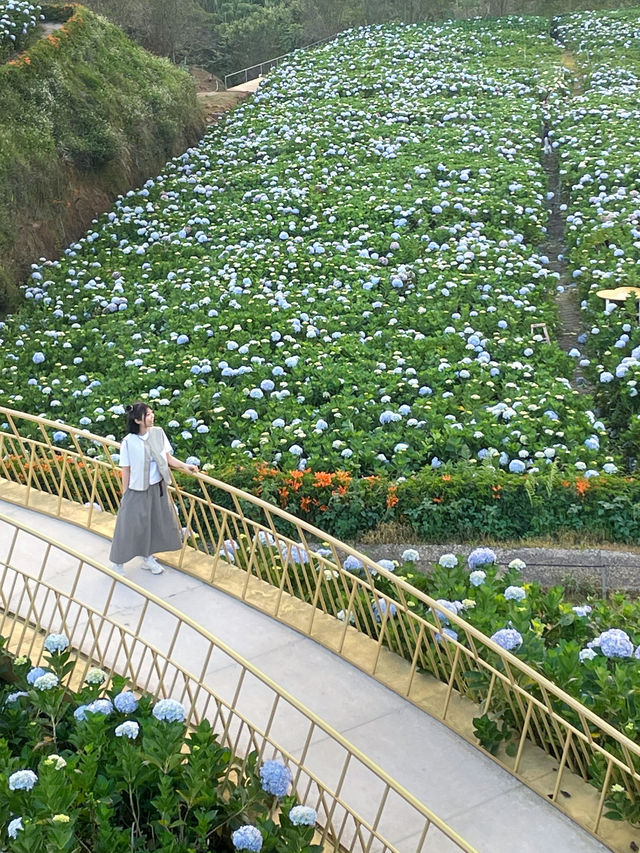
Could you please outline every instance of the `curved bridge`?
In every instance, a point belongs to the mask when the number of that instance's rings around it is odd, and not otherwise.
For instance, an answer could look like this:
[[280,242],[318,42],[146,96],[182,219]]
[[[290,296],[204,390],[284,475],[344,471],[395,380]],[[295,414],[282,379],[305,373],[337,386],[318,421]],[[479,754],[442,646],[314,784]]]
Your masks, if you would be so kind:
[[[544,795],[614,849],[628,849],[633,829],[603,819],[604,803],[611,785],[620,781],[637,790],[640,783],[638,746],[459,618],[360,554],[274,506],[204,475],[198,478],[199,493],[189,493],[174,485],[173,494],[186,530],[184,549],[167,562],[209,585],[229,593],[329,648],[475,744],[471,719],[507,701],[521,730],[516,755],[499,754],[498,762],[521,781]],[[119,476],[111,457],[118,444],[86,432],[6,409],[0,409],[0,420],[5,420],[0,436],[0,496],[109,537],[118,503]],[[535,840],[534,824],[551,827],[546,802],[533,800],[546,814],[526,821],[526,835],[537,850],[544,839]],[[606,772],[601,791],[585,783],[594,755],[605,761]],[[416,774],[412,746],[395,763],[394,776]],[[449,762],[435,744],[426,749],[424,770],[428,775],[434,759],[443,767]],[[566,850],[603,849],[582,834],[567,842]],[[460,640],[443,642],[442,628],[444,615],[454,624]],[[449,813],[474,811],[465,791],[464,803],[448,804]],[[481,698],[470,687],[476,672],[488,686]],[[342,568],[348,555],[362,563],[358,576]],[[512,845],[514,811],[510,810],[510,822],[503,833]],[[525,792],[518,786],[508,793],[517,799]],[[493,840],[479,849],[500,849]],[[322,540],[324,548],[319,555],[315,548]],[[412,610],[420,602],[421,617]],[[473,829],[483,822],[476,817]]]

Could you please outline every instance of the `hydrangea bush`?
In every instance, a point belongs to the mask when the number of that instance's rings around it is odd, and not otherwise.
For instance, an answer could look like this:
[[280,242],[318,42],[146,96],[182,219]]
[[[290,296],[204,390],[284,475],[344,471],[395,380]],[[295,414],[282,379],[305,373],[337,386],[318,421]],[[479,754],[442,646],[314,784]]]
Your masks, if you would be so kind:
[[30,35],[35,29],[42,18],[40,6],[27,0],[0,0],[0,62],[4,61],[11,52],[20,49],[27,41]]
[[[501,648],[514,654],[628,737],[634,738],[640,725],[640,710],[628,699],[640,689],[640,604],[621,593],[613,594],[609,600],[593,599],[577,605],[567,597],[562,586],[545,589],[536,582],[523,582],[524,561],[515,560],[504,570],[499,569],[489,549],[483,547],[471,552],[466,561],[460,556],[453,567],[450,553],[427,574],[418,573],[413,563],[404,563],[396,571],[400,576],[481,631]],[[500,695],[500,688],[495,691],[490,713],[475,719],[476,735],[483,746],[493,752],[506,745],[509,754],[513,750],[522,720],[514,716],[512,703]],[[612,792],[607,801],[607,817],[636,823],[640,818],[637,801],[623,789]],[[474,671],[461,685],[473,700],[480,702],[487,696],[490,677]],[[589,770],[592,783],[600,787],[605,783],[605,762],[595,757]],[[436,619],[415,597],[408,605],[430,621],[445,625],[449,619]],[[391,585],[378,575],[375,585],[391,594]],[[577,727],[581,723],[568,707],[562,711]],[[434,673],[447,680],[447,671],[436,667]],[[499,661],[486,649],[483,654],[500,667]],[[529,690],[535,690],[527,678],[522,685]],[[405,645],[404,653],[409,659],[413,650]],[[617,747],[610,743],[606,746],[616,753]],[[464,636],[458,632],[457,640],[464,643]],[[482,568],[468,571],[482,561]],[[397,637],[403,633],[398,625]]]
[[[91,669],[84,685],[76,692],[67,687],[74,666],[65,634],[50,634],[44,641],[46,666],[33,668],[25,657],[13,660],[0,681],[0,848],[14,852],[90,850],[94,853],[123,853],[134,850],[186,853],[197,850],[240,851],[280,850],[292,853],[321,853],[321,847],[313,844],[316,816],[313,808],[299,804],[291,791],[291,770],[277,759],[260,763],[255,752],[241,760],[220,744],[207,721],[189,729],[185,723],[185,709],[177,700],[135,695],[118,676],[107,682],[101,670]],[[43,679],[53,682],[43,688]]]
[[[512,653],[625,735],[633,738],[640,723],[640,710],[627,698],[640,688],[640,604],[622,594],[575,603],[559,585],[545,590],[539,583],[523,580],[524,561],[515,558],[504,570],[497,565],[495,551],[482,545],[465,556],[444,553],[431,569],[422,569],[418,550],[406,549],[399,564],[382,558],[372,570],[353,555],[343,561],[343,570],[363,581],[353,593],[350,585],[340,581],[338,570],[331,562],[331,550],[320,546],[300,559],[302,544],[291,550],[275,539],[261,548],[264,576],[277,586],[282,583],[282,571],[288,571],[287,587],[309,603],[315,602],[319,571],[324,575],[320,598],[326,611],[410,661],[416,660],[415,639],[421,632],[399,606],[392,575],[400,578],[438,603],[438,615],[415,594],[404,593],[410,613],[423,618],[437,629],[425,642],[434,646],[434,654],[422,650],[419,667],[448,683],[451,661],[445,652],[450,641],[468,642],[449,614],[459,616],[489,638],[486,646],[474,643],[482,657],[501,668],[500,650]],[[510,751],[523,722],[513,714],[513,704],[503,693],[500,685],[494,685],[490,710],[474,721],[479,742],[492,753],[505,746]],[[485,671],[475,670],[457,678],[457,688],[479,705],[487,699],[491,678]],[[622,797],[609,801],[610,817],[632,820],[632,799],[621,812]],[[241,535],[235,555],[236,566],[243,567],[251,544]],[[605,772],[596,758],[590,771],[594,784],[603,785]],[[580,719],[569,707],[562,708],[570,722],[580,726]],[[523,687],[535,693],[537,688],[523,675]],[[553,744],[540,742],[541,746],[553,752]]]

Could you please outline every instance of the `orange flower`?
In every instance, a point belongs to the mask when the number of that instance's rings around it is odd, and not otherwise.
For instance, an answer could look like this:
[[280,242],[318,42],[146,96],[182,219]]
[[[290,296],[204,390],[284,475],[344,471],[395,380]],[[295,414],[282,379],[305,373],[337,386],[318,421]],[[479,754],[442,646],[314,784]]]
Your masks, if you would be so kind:
[[332,484],[333,475],[331,473],[321,472],[315,472],[314,477],[313,486],[317,488],[329,486]]
[[451,480],[452,478],[450,474],[443,474],[442,476],[442,480],[446,482],[452,481]]
[[443,499],[441,498],[443,497],[435,497],[432,499],[434,503],[441,503]]
[[286,487],[281,487],[278,491],[281,506],[284,507],[287,505],[288,501],[289,492]]
[[397,486],[391,486],[388,490],[386,501],[387,508],[392,508],[397,505],[399,499],[398,498],[396,493],[397,489]]
[[500,492],[502,488],[501,485],[493,485],[492,488],[493,496],[492,494],[493,499],[498,500],[501,498]]
[[590,485],[587,479],[583,478],[576,479],[576,490],[581,499],[583,498],[585,494],[589,489]]
[[336,489],[332,491],[333,496],[334,495],[339,495],[344,496],[347,492],[347,486],[343,485],[339,485]]
[[308,512],[310,511],[311,499],[307,496],[305,496],[301,498],[300,504],[302,511],[309,513]]

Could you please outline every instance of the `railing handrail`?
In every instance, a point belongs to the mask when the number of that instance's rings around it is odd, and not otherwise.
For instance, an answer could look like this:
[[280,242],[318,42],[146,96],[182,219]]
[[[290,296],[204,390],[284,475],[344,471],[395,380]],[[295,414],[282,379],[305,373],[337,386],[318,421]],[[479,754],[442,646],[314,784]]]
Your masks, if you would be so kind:
[[[361,560],[363,564],[385,578],[398,588],[421,601],[424,605],[450,622],[460,627],[469,635],[507,662],[510,668],[515,669],[538,684],[542,689],[582,716],[640,758],[640,744],[635,742],[519,658],[504,649],[479,630],[455,613],[448,610],[423,592],[385,569],[369,557],[304,520],[292,515],[281,508],[232,485],[216,479],[200,471],[193,477],[215,488],[228,493],[240,500],[251,503],[302,529],[313,537]],[[108,445],[117,450],[120,446],[117,441],[98,436],[87,431],[26,413],[0,406],[0,414],[23,419],[57,429],[62,429],[81,438]],[[70,454],[68,450],[60,449],[61,453]],[[340,572],[345,571],[340,564],[337,568]],[[182,494],[190,494],[181,488]],[[85,456],[78,447],[79,455]],[[100,460],[90,459],[95,462]]]
[[[246,83],[250,72],[273,64],[277,64],[298,51],[308,50],[331,41],[337,37],[340,33],[345,32],[345,30],[340,30],[335,33],[313,42],[299,47],[278,56],[254,64],[230,73],[225,74],[224,81],[225,89],[229,88],[228,85],[228,80],[239,75],[244,75]],[[262,72],[257,76],[262,76]]]
[[[0,513],[0,521],[33,537],[87,565],[134,592],[139,596],[172,616],[190,628],[224,653],[236,663],[280,697],[332,740],[338,744],[382,781],[388,787],[467,853],[478,853],[475,849],[434,813],[377,764],[329,724],[241,655],[189,616],[158,596],[96,560],[18,520]],[[84,602],[83,607],[94,610]],[[20,571],[14,565],[11,570]]]

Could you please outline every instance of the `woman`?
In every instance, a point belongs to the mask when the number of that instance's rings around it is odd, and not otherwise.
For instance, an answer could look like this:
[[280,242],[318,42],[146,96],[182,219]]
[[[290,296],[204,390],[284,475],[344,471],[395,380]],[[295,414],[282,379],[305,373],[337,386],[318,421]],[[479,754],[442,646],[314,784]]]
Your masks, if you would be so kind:
[[114,571],[124,572],[123,564],[138,555],[143,556],[143,567],[155,575],[164,572],[153,555],[154,553],[181,549],[181,533],[175,509],[169,500],[167,487],[170,482],[169,467],[197,473],[197,465],[183,463],[172,455],[172,448],[162,428],[154,426],[154,413],[145,402],[137,402],[127,407],[128,433],[121,443],[120,462],[122,473],[123,495],[117,518],[110,554]]

